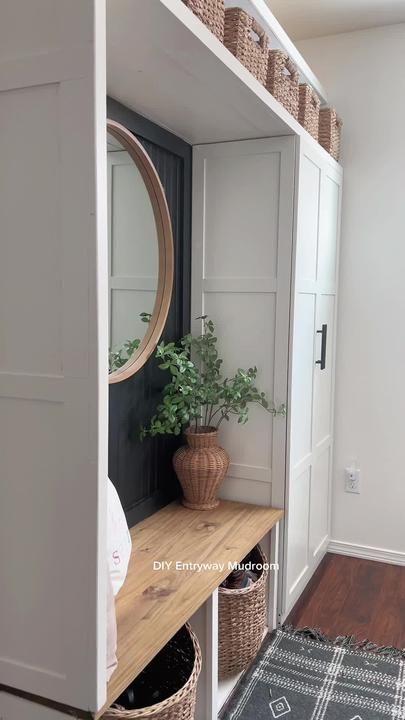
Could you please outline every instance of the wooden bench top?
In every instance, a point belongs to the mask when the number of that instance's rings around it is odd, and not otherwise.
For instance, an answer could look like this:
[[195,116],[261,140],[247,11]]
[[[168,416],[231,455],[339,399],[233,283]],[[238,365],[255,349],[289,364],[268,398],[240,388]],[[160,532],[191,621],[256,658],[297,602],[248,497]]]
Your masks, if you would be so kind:
[[[186,509],[178,502],[173,503],[136,525],[131,531],[133,548],[126,581],[116,600],[118,635],[118,666],[108,685],[107,705],[94,717],[99,718],[187,620],[195,613],[230,572],[229,563],[240,562],[258,541],[276,525],[283,515],[281,510],[248,504],[222,501],[217,508],[209,511],[198,511]],[[209,568],[203,569],[202,563],[209,563]],[[169,567],[155,563],[172,563]]]

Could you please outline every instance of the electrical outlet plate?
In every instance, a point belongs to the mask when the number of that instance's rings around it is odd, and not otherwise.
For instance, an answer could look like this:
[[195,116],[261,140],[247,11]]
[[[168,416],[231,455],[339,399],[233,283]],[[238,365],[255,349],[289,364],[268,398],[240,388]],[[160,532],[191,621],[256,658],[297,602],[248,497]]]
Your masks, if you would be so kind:
[[349,493],[360,494],[360,470],[354,467],[350,467],[345,469],[345,491]]

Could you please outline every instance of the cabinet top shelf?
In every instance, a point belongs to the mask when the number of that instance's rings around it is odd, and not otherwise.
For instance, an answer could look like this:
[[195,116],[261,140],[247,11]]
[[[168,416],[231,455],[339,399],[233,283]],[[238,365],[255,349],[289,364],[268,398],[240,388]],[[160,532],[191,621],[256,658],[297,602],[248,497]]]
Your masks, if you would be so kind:
[[307,132],[180,0],[107,0],[107,86],[109,95],[126,106],[172,132],[192,145],[237,140],[293,135],[305,138],[326,153]]
[[[108,685],[107,704],[95,717],[99,718],[178,630],[208,598],[230,572],[229,563],[240,562],[258,541],[277,524],[284,514],[281,510],[253,505],[226,501],[222,501],[217,509],[206,511],[189,510],[175,502],[135,526],[131,531],[133,547],[126,581],[116,600],[118,635],[118,666]],[[200,572],[194,564],[209,563],[211,568]],[[157,569],[154,563],[172,562],[170,568]],[[185,564],[176,567],[176,563]]]

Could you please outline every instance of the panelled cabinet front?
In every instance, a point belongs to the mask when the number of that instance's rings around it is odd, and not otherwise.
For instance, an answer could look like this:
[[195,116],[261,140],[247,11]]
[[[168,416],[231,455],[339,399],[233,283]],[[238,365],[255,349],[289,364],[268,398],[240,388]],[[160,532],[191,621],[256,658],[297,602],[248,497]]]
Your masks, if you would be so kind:
[[[257,365],[259,384],[277,404],[287,403],[287,419],[267,416],[261,408],[255,408],[247,425],[242,427],[232,422],[221,428],[221,441],[231,454],[231,466],[221,494],[226,498],[274,505],[287,509],[281,541],[282,563],[280,575],[279,620],[283,619],[299,596],[326,551],[329,534],[330,493],[329,488],[332,465],[334,368],[339,226],[342,176],[340,167],[315,143],[290,137],[206,145],[194,149],[193,224],[193,272],[192,317],[207,313],[216,324],[227,371]],[[200,331],[200,321],[194,320],[194,331]]]
[[[103,3],[90,0],[75,3],[70,0],[2,0],[0,12],[0,149],[2,168],[0,203],[2,230],[0,249],[0,460],[1,491],[0,512],[0,685],[86,710],[100,708],[106,697],[106,567],[107,383],[107,281],[105,119],[105,23]],[[0,716],[8,720],[58,716],[0,691]]]
[[289,433],[286,492],[286,521],[284,551],[285,571],[282,603],[284,616],[292,608],[326,551],[329,537],[330,481],[332,467],[334,371],[340,218],[342,176],[341,169],[313,146],[302,141],[300,151],[297,176],[297,188],[296,237],[293,279],[290,368]]
[[[195,332],[200,332],[201,324],[197,317],[207,313],[216,325],[225,373],[234,373],[238,368],[258,367],[258,385],[278,406],[287,402],[287,380],[291,257],[293,229],[294,176],[295,148],[294,138],[268,139],[205,145],[194,149],[192,318]],[[221,489],[222,497],[266,505],[283,505],[285,465],[286,422],[283,416],[274,418],[259,407],[252,407],[248,425],[239,425],[234,419],[221,425],[221,442],[231,455],[230,471]]]

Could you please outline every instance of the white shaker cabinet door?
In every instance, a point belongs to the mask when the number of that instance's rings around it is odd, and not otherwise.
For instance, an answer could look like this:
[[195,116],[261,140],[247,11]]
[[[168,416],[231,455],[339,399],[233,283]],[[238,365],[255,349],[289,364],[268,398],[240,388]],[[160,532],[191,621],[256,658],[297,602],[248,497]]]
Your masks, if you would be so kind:
[[328,161],[323,152],[301,141],[297,183],[296,239],[293,268],[290,375],[284,561],[282,616],[286,616],[308,582],[326,551],[329,535],[330,495],[330,480],[332,468],[333,434],[333,412],[335,339],[341,195],[342,179],[341,168],[332,160]]
[[[193,249],[192,304],[193,332],[201,332],[200,316],[206,314],[214,321],[218,335],[220,353],[224,360],[223,372],[230,376],[239,368],[258,367],[257,385],[279,407],[287,402],[288,355],[290,298],[291,256],[293,233],[295,143],[293,137],[283,137],[206,145],[195,147],[193,157]],[[286,418],[280,415],[274,418],[260,407],[251,406],[248,424],[240,425],[235,417],[220,426],[220,441],[230,454],[231,462],[228,475],[220,489],[221,496],[227,499],[282,507],[284,499],[286,439]]]
[[[105,569],[105,517],[107,458],[107,273],[105,119],[105,20],[102,0],[2,0],[0,7],[0,216],[1,222],[0,269],[0,684],[79,708],[97,709],[105,700]],[[6,695],[1,694],[0,717],[18,717],[4,709]]]

